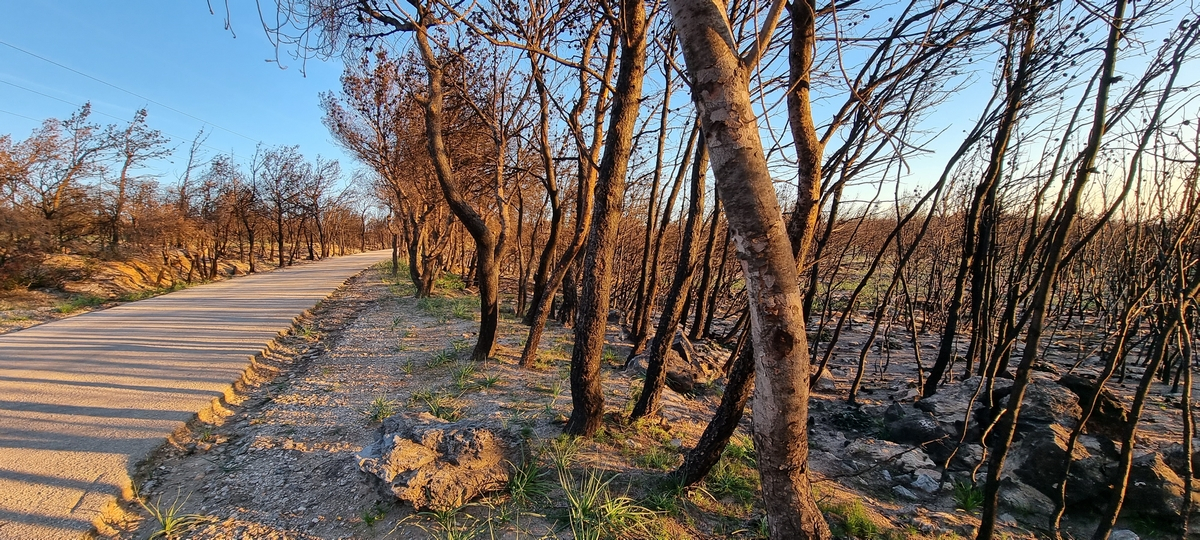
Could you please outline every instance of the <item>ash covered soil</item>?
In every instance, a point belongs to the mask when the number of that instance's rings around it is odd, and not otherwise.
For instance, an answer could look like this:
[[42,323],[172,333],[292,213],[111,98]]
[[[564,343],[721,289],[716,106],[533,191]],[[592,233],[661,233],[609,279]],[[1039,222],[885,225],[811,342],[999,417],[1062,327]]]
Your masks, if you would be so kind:
[[[570,409],[569,368],[572,330],[549,322],[536,370],[517,366],[527,329],[507,309],[502,315],[497,355],[484,364],[467,362],[477,329],[477,299],[466,295],[414,300],[403,283],[373,268],[354,278],[275,343],[245,378],[234,398],[206,422],[196,419],[140,467],[134,481],[142,502],[125,502],[126,512],[96,534],[108,538],[287,539],[384,538],[574,538],[570,499],[594,477],[602,500],[625,510],[608,516],[620,522],[596,528],[602,538],[760,538],[766,536],[748,412],[723,459],[706,480],[687,490],[673,485],[667,476],[696,442],[720,400],[724,378],[683,395],[666,388],[661,417],[628,425],[625,420],[642,385],[638,371],[622,369],[629,350],[618,326],[611,324],[602,370],[607,413],[604,431],[595,438],[572,442],[559,436]],[[917,371],[906,333],[886,338],[870,348],[857,404],[845,400],[870,327],[861,321],[844,332],[823,381],[813,390],[810,461],[814,492],[836,536],[846,538],[970,538],[978,526],[977,496],[986,471],[984,448],[959,435],[956,426],[983,424],[995,413],[980,401],[1003,402],[1007,380],[990,381],[978,395],[979,378],[950,382],[932,400],[916,403]],[[381,419],[391,414],[472,422],[521,436],[521,454],[535,477],[532,488],[508,487],[454,508],[416,510],[360,468],[358,454],[381,438]],[[1063,446],[1080,413],[1077,396],[1058,383],[1079,357],[1066,338],[1050,344],[1031,391],[1027,418],[1007,465],[998,530],[1014,538],[1046,537],[1053,465],[1038,459]],[[1181,423],[1178,394],[1156,386],[1138,438],[1134,473],[1143,485],[1128,495],[1135,502],[1117,527],[1125,538],[1173,537],[1178,514]],[[1089,536],[1106,495],[1103,482],[1115,462],[1112,426],[1091,422],[1075,456],[1084,472],[1064,525],[1070,536]],[[1126,383],[1113,385],[1115,402],[1127,405],[1141,372],[1132,368]],[[711,342],[696,343],[697,357],[722,364],[730,353]],[[922,336],[922,357],[932,357],[933,336]],[[1090,370],[1086,361],[1071,373],[1086,376]]]

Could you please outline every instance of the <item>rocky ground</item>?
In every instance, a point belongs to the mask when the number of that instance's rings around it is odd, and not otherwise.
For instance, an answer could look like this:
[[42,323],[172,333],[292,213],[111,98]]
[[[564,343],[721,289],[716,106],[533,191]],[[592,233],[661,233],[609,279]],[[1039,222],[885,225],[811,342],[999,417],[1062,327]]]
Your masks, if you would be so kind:
[[[685,491],[665,479],[698,438],[720,398],[721,380],[707,380],[729,352],[708,343],[694,344],[690,394],[665,390],[662,419],[624,424],[641,381],[637,369],[623,369],[627,348],[614,324],[602,368],[609,417],[602,435],[582,442],[558,437],[571,406],[568,376],[571,332],[552,323],[543,340],[543,360],[535,371],[516,366],[526,328],[506,312],[501,324],[501,346],[495,358],[481,365],[465,361],[474,342],[476,299],[465,295],[413,300],[404,283],[372,269],[357,277],[278,342],[241,385],[239,396],[222,417],[192,424],[142,467],[137,483],[143,503],[129,505],[129,520],[114,524],[107,537],[140,539],[161,536],[209,539],[308,538],[585,538],[762,538],[763,518],[747,419],[719,465],[702,484]],[[844,334],[826,379],[814,390],[811,457],[815,494],[838,536],[865,538],[971,538],[978,521],[972,478],[982,482],[982,446],[958,443],[955,435],[980,384],[978,378],[952,383],[933,398],[915,402],[916,364],[897,347],[874,350],[857,404],[845,401],[855,359],[869,329],[860,323]],[[1078,396],[1058,382],[1074,359],[1049,355],[1030,392],[1030,404],[1009,462],[1001,520],[1003,534],[1013,538],[1043,536],[1053,488],[1053,453],[1079,418]],[[1171,445],[1179,440],[1178,397],[1159,389],[1142,434],[1129,515],[1119,524],[1123,537],[1166,537],[1182,490]],[[1095,508],[1102,499],[1114,452],[1106,417],[1091,423],[1079,451],[1071,502],[1078,508]],[[1068,532],[1078,537],[1090,534],[1095,517],[1084,512],[1068,516]],[[994,413],[977,398],[972,423],[986,422]],[[1128,400],[1135,376],[1111,396],[1114,407]],[[1000,403],[1008,382],[996,380],[989,393]],[[477,490],[488,494],[465,505],[462,500]]]

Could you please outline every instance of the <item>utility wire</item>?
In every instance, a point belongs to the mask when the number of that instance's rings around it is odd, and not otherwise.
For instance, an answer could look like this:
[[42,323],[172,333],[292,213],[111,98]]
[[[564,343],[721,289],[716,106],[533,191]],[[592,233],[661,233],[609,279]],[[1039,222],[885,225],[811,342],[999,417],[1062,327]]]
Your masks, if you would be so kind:
[[93,76],[16,46],[0,40],[0,44],[79,75],[113,88],[177,113],[256,143],[260,141],[190,114],[105,81]]
[[[0,80],[0,84],[5,84],[34,94],[70,105],[77,108],[81,108],[83,106],[73,102],[29,88],[8,81]],[[187,142],[187,138],[181,137],[159,130],[159,132],[171,139],[176,140],[182,143]],[[125,122],[129,119],[123,119],[114,115],[106,113],[102,111],[93,111],[97,114],[111,118],[121,122]],[[30,117],[7,111],[0,111],[34,121],[40,121]],[[218,153],[223,153],[223,150],[202,143],[201,146],[205,147]]]
[[40,122],[40,120],[27,116],[9,111],[0,109],[0,113],[4,113],[21,118],[37,122]]

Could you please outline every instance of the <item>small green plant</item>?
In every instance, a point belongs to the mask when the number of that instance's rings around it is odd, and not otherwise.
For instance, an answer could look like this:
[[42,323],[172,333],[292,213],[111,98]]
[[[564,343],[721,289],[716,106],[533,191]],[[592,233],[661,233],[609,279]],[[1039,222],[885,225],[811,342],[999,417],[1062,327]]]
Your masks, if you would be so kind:
[[646,507],[652,510],[665,513],[672,516],[677,516],[683,511],[682,498],[686,491],[684,487],[678,481],[669,480],[662,483],[653,490],[642,500],[642,504]]
[[392,320],[391,325],[392,330],[398,329],[402,325],[403,321],[403,316],[395,316]]
[[704,481],[707,490],[713,495],[718,498],[727,496],[742,504],[749,504],[755,496],[757,489],[757,482],[751,470],[740,464],[732,463],[727,459],[722,459],[711,469]]
[[470,307],[457,302],[452,309],[452,315],[456,318],[464,320],[474,320],[475,316],[474,312]]
[[529,506],[535,502],[545,500],[551,488],[551,484],[548,478],[549,473],[538,466],[537,460],[530,458],[520,465],[513,465],[513,470],[507,485],[507,490],[512,500],[516,503],[523,506]]
[[[490,520],[481,520],[463,511],[465,505],[453,509],[420,513],[419,515],[433,520],[437,524],[433,531],[417,522],[417,526],[424,530],[433,540],[474,540],[490,529]],[[466,518],[459,520],[460,512]]]
[[568,520],[574,538],[581,540],[598,540],[602,538],[618,538],[630,535],[637,537],[644,537],[649,535],[646,524],[656,516],[654,512],[637,504],[628,496],[616,496],[611,493],[609,487],[615,476],[605,480],[599,472],[589,469],[578,483],[568,469],[559,469],[559,480],[567,502]]
[[981,489],[972,483],[967,481],[955,481],[953,487],[953,497],[956,507],[970,513],[972,513],[982,506],[984,497]]
[[847,509],[844,516],[844,526],[849,536],[866,539],[874,539],[880,537],[882,531],[878,524],[868,515],[860,500],[855,500]]
[[573,462],[579,451],[579,444],[578,440],[567,435],[562,435],[550,441],[548,450],[553,464],[557,470],[561,472],[567,470]]
[[149,537],[150,539],[163,538],[170,540],[181,537],[184,533],[198,525],[211,521],[212,518],[198,514],[184,512],[184,507],[190,495],[180,500],[178,491],[175,500],[168,506],[163,506],[161,497],[151,504],[139,497],[135,498],[139,505],[149,513],[156,523],[156,528]]
[[442,350],[437,353],[426,362],[426,366],[433,368],[444,366],[453,363],[456,358],[455,352],[448,350]]
[[439,314],[444,310],[447,303],[447,300],[443,298],[433,297],[424,297],[417,301],[417,307],[427,314],[435,316]]
[[66,314],[81,310],[86,308],[98,306],[105,303],[106,299],[98,296],[87,294],[75,296],[65,302],[56,305],[53,309],[56,313]]
[[495,386],[500,383],[500,378],[498,375],[485,373],[482,377],[477,384],[482,388],[491,388]]
[[373,505],[365,509],[361,512],[360,517],[365,525],[370,527],[386,516],[387,510],[380,500],[376,500]]
[[413,360],[409,359],[402,363],[400,367],[402,372],[407,375],[411,375],[413,373],[415,366]]
[[465,289],[465,285],[461,277],[455,274],[444,274],[435,280],[434,284],[435,288],[447,291],[460,291]]
[[749,436],[737,434],[731,437],[723,453],[723,455],[731,459],[740,461],[752,468],[756,468],[756,458],[753,440]]
[[427,409],[429,413],[436,417],[452,422],[460,420],[463,416],[462,408],[457,406],[453,397],[442,392],[432,392],[427,390],[418,392],[413,395],[414,399],[423,403]]
[[606,347],[603,349],[602,356],[602,362],[609,365],[618,366],[623,365],[623,362],[619,360],[618,356],[615,351]]
[[553,414],[558,400],[561,396],[563,392],[563,388],[560,381],[556,381],[550,389],[550,401],[545,406],[545,410],[547,414]]
[[377,395],[370,403],[364,413],[369,422],[380,422],[396,413],[396,403],[382,395]]
[[669,470],[676,464],[677,458],[677,454],[660,447],[656,447],[635,457],[635,464],[641,467],[660,470]]
[[453,349],[456,353],[460,353],[472,347],[471,342],[465,339],[458,338],[452,341],[451,344]]
[[470,387],[477,368],[475,362],[468,362],[455,371],[454,376],[455,385],[462,391],[466,390]]
[[[831,526],[834,530],[834,535],[840,537],[849,537],[867,540],[883,539],[885,531],[871,517],[860,501],[856,500],[851,503],[832,503],[818,498],[818,505],[820,509],[837,519],[831,521]],[[817,495],[815,488],[813,495]]]
[[305,324],[299,327],[295,333],[307,341],[315,341],[320,339],[320,333],[313,326]]
[[644,386],[644,379],[640,378],[636,378],[631,385],[630,393],[630,397],[623,406],[623,416],[630,417],[634,409],[641,396]]

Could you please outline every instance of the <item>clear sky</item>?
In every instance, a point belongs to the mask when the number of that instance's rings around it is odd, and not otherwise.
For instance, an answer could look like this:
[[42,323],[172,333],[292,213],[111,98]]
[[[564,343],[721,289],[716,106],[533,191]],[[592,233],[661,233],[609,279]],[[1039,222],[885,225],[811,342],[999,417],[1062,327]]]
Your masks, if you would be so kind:
[[[232,2],[234,34],[224,28],[224,11],[211,16],[205,0],[23,0],[6,3],[0,25],[0,134],[11,134],[15,140],[23,139],[46,118],[66,118],[84,102],[91,101],[96,124],[127,123],[138,108],[147,107],[149,125],[167,134],[179,148],[171,163],[158,164],[163,183],[172,182],[183,167],[189,142],[203,126],[209,133],[207,153],[231,152],[245,162],[259,140],[268,145],[297,144],[307,157],[338,158],[346,168],[354,168],[352,160],[334,144],[322,123],[317,93],[340,87],[341,61],[309,61],[303,75],[299,64],[281,51],[283,70],[274,62],[275,51],[264,33],[253,2]],[[224,10],[224,1],[213,0],[214,9]]]

